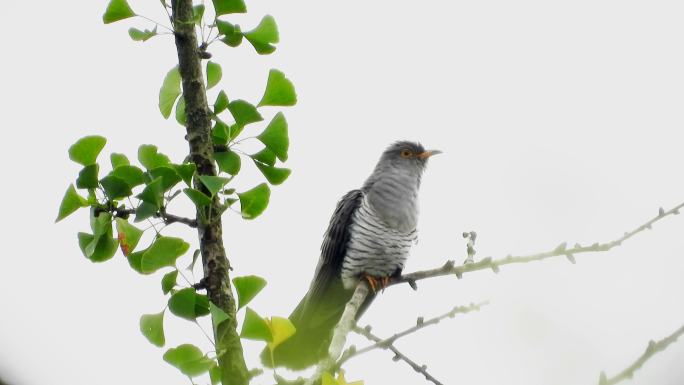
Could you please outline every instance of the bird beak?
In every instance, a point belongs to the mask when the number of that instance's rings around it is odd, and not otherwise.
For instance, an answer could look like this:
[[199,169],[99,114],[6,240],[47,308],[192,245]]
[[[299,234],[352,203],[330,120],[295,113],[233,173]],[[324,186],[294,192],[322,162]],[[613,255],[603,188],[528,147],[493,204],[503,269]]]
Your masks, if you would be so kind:
[[442,153],[442,151],[438,150],[428,150],[418,154],[418,157],[421,159],[426,159],[434,155],[436,155]]

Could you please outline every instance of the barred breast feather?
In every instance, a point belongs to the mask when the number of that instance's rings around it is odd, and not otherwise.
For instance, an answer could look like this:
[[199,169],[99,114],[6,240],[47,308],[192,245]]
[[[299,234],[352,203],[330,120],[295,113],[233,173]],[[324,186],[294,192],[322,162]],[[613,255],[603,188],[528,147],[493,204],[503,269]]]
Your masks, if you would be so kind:
[[360,206],[353,215],[350,227],[350,238],[342,265],[341,277],[345,288],[350,289],[355,287],[360,275],[367,274],[376,277],[384,277],[394,275],[403,269],[411,247],[418,236],[415,228],[408,231],[403,231],[389,225],[382,218],[373,207],[365,195]]

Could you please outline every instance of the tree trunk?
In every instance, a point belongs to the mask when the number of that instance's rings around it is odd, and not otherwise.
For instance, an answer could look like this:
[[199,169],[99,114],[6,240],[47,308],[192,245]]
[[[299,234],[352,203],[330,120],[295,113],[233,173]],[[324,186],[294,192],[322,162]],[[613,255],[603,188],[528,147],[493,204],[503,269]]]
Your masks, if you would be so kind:
[[[228,319],[221,323],[215,335],[216,347],[223,385],[246,385],[249,381],[248,373],[244,359],[241,341],[237,332],[236,308],[229,277],[230,267],[223,244],[220,204],[218,197],[214,197],[211,205],[203,212],[197,211],[198,232],[204,272],[204,281],[210,301],[228,314]],[[190,158],[196,164],[198,175],[216,175],[214,164],[210,113],[207,101],[193,17],[192,0],[172,0],[174,30],[185,104],[187,140],[190,148]],[[196,179],[194,187],[210,196],[206,188]],[[211,218],[208,221],[201,218]]]

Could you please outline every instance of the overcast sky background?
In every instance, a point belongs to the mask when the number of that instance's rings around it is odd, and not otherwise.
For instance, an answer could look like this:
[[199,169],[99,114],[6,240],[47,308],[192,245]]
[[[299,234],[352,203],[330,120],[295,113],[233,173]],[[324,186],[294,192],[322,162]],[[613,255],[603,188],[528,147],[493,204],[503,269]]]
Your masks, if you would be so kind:
[[[234,50],[216,43],[209,50],[225,70],[221,86],[231,98],[258,102],[270,67],[282,69],[297,87],[299,105],[284,110],[290,125],[292,175],[285,184],[274,188],[270,206],[263,216],[249,223],[230,213],[225,217],[225,243],[237,275],[259,274],[270,284],[250,305],[262,315],[288,315],[309,286],[324,229],[340,196],[363,183],[386,144],[408,138],[445,152],[432,160],[423,180],[419,243],[414,249],[405,271],[441,266],[448,259],[464,260],[463,231],[478,231],[477,258],[551,250],[562,242],[587,244],[614,239],[684,199],[682,168],[684,81],[684,4],[680,1],[571,1],[495,0],[446,2],[279,0],[248,1],[249,14],[230,18],[248,30],[267,12],[277,19],[282,42],[273,56],[258,57],[247,43]],[[151,28],[144,19],[130,19],[106,26],[100,21],[107,1],[5,3],[0,31],[4,54],[0,64],[1,104],[4,118],[3,259],[0,283],[0,375],[14,385],[188,384],[187,379],[160,358],[164,352],[148,343],[137,329],[140,314],[159,312],[166,304],[158,283],[163,273],[144,278],[131,270],[121,254],[105,264],[93,264],[81,257],[75,233],[89,229],[85,210],[53,225],[60,199],[80,168],[67,158],[67,148],[82,135],[99,134],[109,138],[101,159],[116,150],[134,159],[139,143],[154,143],[178,162],[187,151],[182,127],[161,117],[157,109],[158,88],[177,58],[170,35],[139,44],[128,39],[128,27]],[[460,304],[489,300],[492,304],[478,313],[460,316],[396,342],[398,347],[445,384],[571,385],[596,384],[601,370],[615,375],[640,355],[650,339],[660,339],[684,324],[684,217],[670,217],[611,252],[577,256],[577,266],[564,259],[501,268],[499,275],[487,271],[420,282],[418,291],[396,286],[382,295],[361,320],[383,337],[413,325],[417,316],[432,317]],[[347,378],[365,380],[366,385],[427,383],[420,375],[381,350],[348,363]],[[684,381],[684,342],[680,341],[645,365],[629,385],[681,385]],[[186,342],[208,345],[198,329],[186,320],[166,322],[167,348]],[[165,16],[157,1],[130,0],[132,8],[160,22]],[[235,186],[245,190],[260,181],[258,171],[246,162]],[[263,344],[244,342],[251,366]],[[195,240],[194,233],[173,225],[167,233]],[[188,205],[175,203],[173,212],[188,213]],[[271,384],[268,373],[253,383]],[[270,108],[265,113],[266,121],[280,109]],[[264,124],[245,130],[256,135]]]

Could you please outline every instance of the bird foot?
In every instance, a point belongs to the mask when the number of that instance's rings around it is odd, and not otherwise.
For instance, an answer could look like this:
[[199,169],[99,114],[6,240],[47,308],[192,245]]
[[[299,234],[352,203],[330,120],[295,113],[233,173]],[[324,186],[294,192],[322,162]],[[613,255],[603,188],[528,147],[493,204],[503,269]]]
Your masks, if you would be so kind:
[[374,294],[376,293],[379,285],[384,293],[385,288],[389,285],[390,278],[389,276],[381,277],[375,277],[368,274],[364,274],[363,277],[368,283],[370,287]]

